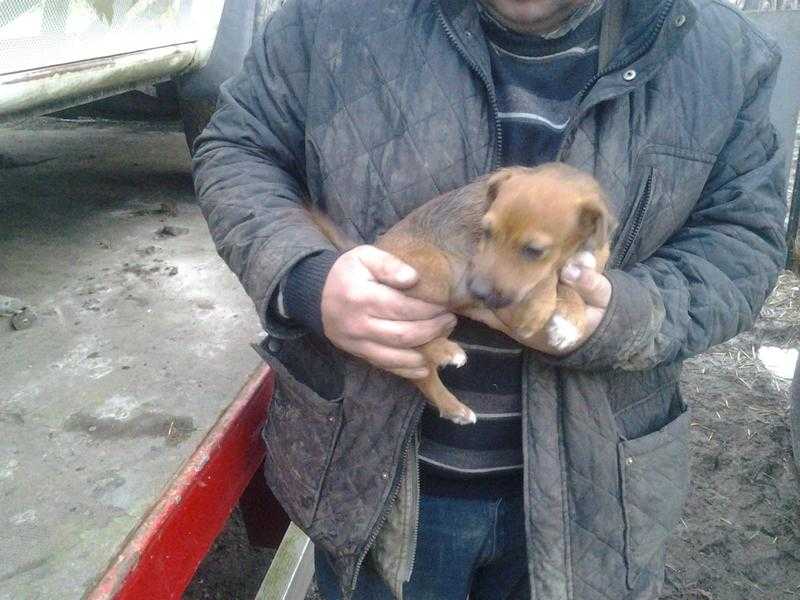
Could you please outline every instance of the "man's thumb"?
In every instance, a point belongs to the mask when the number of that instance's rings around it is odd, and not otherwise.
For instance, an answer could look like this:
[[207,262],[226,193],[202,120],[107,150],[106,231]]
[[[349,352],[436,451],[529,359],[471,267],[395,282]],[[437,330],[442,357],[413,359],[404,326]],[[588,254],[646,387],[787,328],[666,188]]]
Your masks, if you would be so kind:
[[578,293],[588,305],[601,308],[605,308],[608,304],[611,294],[611,287],[607,278],[593,269],[589,268],[581,267],[573,263],[569,263],[561,270],[561,280],[575,289]]
[[385,285],[399,289],[404,289],[412,286],[418,281],[418,274],[411,266],[389,253],[368,245],[360,255],[360,260],[376,280]]

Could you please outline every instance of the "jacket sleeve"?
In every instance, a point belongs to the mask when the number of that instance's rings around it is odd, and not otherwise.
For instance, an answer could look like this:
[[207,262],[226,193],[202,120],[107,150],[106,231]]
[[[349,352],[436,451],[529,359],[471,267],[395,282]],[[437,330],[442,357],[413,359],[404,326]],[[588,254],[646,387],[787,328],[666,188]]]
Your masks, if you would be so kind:
[[785,215],[784,157],[769,119],[769,104],[780,56],[775,52],[749,81],[747,96],[695,208],[686,223],[651,257],[624,270],[610,270],[607,275],[612,285],[612,296],[603,321],[587,342],[567,357],[547,361],[571,368],[592,370],[614,368],[631,370],[644,369],[696,355],[752,326],[785,263],[786,255],[784,223]]
[[216,112],[195,145],[193,171],[197,196],[218,252],[238,278],[253,301],[266,331],[280,337],[299,335],[299,330],[287,322],[272,316],[270,301],[283,277],[303,258],[334,248],[311,221],[303,205],[305,190],[305,125],[311,42],[314,23],[304,15],[300,0],[289,0],[271,16],[260,36],[255,39],[240,73],[222,85]]

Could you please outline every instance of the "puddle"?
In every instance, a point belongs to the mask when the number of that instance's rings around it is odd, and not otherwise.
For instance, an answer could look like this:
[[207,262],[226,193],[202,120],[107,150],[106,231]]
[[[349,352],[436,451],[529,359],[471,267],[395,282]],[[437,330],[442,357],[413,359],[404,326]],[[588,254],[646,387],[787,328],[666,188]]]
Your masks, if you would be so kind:
[[175,446],[185,441],[196,428],[192,418],[172,415],[153,411],[147,411],[131,416],[123,409],[112,416],[97,416],[80,412],[71,415],[64,424],[64,430],[84,433],[97,440],[130,439],[146,437],[164,439],[167,445]]

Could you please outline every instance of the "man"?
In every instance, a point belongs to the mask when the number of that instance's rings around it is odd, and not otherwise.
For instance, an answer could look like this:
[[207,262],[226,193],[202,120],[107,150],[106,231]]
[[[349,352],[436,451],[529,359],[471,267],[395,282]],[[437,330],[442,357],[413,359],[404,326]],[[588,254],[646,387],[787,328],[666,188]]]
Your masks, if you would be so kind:
[[[277,386],[265,432],[268,483],[290,515],[315,541],[318,579],[324,598],[429,599],[644,600],[657,598],[663,582],[665,542],[681,512],[688,485],[688,412],[677,385],[683,360],[750,327],[784,262],[782,157],[767,112],[779,59],[777,49],[732,8],[717,0],[451,0],[290,0],[273,15],[248,57],[243,72],[223,86],[218,110],[197,144],[194,165],[199,199],[217,247],[253,299],[267,333]],[[403,296],[417,275],[407,265],[367,244],[427,198],[463,185],[502,164],[535,164],[558,159],[595,174],[607,191],[618,222],[609,266],[604,275],[572,264],[561,274],[592,306],[592,333],[576,351],[559,358],[547,348],[523,349],[484,326],[462,320],[453,335],[468,346],[469,362],[462,370],[443,372],[445,383],[480,415],[476,426],[458,428],[432,415],[406,379],[426,374],[415,347],[454,328],[456,321],[441,308]],[[327,213],[361,246],[340,255],[307,218],[305,198]]]

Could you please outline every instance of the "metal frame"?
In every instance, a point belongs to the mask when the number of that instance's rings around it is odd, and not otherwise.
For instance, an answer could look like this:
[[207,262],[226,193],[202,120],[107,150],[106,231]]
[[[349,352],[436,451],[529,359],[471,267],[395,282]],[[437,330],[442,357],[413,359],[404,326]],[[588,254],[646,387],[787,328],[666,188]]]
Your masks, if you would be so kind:
[[54,66],[33,70],[0,75],[0,123],[32,115],[55,111],[89,101],[106,97],[131,89],[137,85],[159,81],[192,68],[196,60],[197,45],[193,42],[125,54]]
[[794,185],[789,207],[789,215],[786,241],[788,249],[786,268],[800,275],[800,250],[797,245],[798,229],[798,225],[800,222],[800,154],[796,163]]
[[256,596],[255,600],[304,600],[310,587],[314,572],[313,542],[292,522],[273,559],[269,569]]

